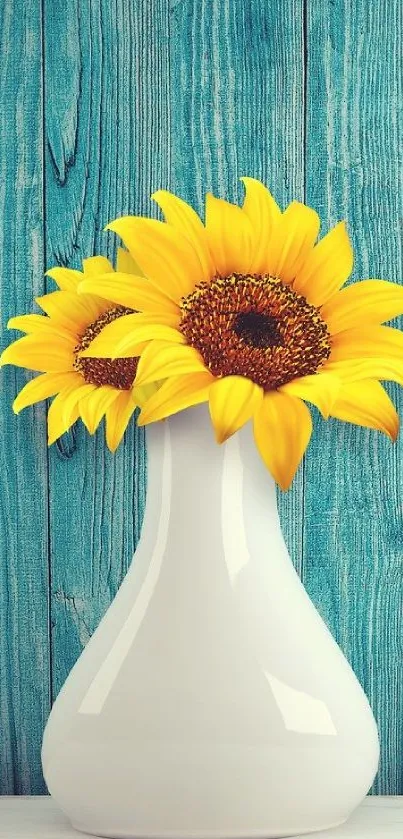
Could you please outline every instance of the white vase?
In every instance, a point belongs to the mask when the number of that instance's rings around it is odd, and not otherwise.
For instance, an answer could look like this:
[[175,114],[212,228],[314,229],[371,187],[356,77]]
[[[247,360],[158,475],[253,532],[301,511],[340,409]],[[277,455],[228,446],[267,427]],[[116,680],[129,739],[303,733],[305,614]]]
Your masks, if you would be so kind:
[[220,448],[215,442],[206,406],[200,406],[148,429],[148,491],[144,524],[135,559],[116,598],[71,673],[55,703],[44,735],[43,769],[50,792],[78,830],[106,837],[149,837],[199,839],[235,839],[281,837],[323,829],[343,822],[366,794],[376,771],[378,759],[378,733],[367,699],[340,650],[309,599],[289,559],[279,525],[274,484],[256,452],[249,425]]

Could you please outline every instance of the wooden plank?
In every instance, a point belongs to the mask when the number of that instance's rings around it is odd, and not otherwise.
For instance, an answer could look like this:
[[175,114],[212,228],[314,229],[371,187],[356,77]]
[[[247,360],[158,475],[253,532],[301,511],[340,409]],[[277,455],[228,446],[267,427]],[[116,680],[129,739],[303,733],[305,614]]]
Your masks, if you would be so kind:
[[[400,467],[403,451],[402,437],[395,447],[378,434],[335,422],[318,424],[307,460],[305,493],[304,580],[309,591],[350,660],[371,701],[380,729],[382,753],[380,771],[373,791],[395,793],[403,791],[403,681],[401,648],[403,604],[402,572],[402,473]],[[355,247],[355,278],[380,277],[400,281],[402,264],[400,223],[401,207],[401,88],[402,71],[400,42],[403,8],[399,0],[366,2],[307,0],[307,201],[319,211],[326,228],[346,216]],[[403,410],[403,395],[397,388],[389,388],[399,409]]]
[[[204,194],[209,190],[230,200],[240,199],[243,193],[237,178],[247,175],[263,179],[283,206],[294,198],[304,199],[304,164],[303,133],[304,125],[303,0],[284,0],[280,4],[251,0],[247,3],[222,0],[202,3],[197,0],[172,3],[170,48],[172,136],[171,169],[171,188],[191,203],[199,212],[203,212]],[[302,468],[291,492],[279,495],[279,506],[284,533],[295,564],[299,567],[302,556]]]
[[[0,553],[0,793],[36,793],[44,789],[40,768],[40,744],[43,727],[49,708],[48,594],[48,510],[46,445],[43,430],[44,408],[26,412],[16,419],[10,404],[29,376],[23,371],[6,367],[2,374],[0,425],[0,508],[1,514]],[[34,296],[43,292],[43,239],[42,79],[41,19],[40,4],[28,1],[18,9],[5,0],[1,12],[0,48],[2,57],[0,68],[0,209],[2,221],[0,233],[1,350],[13,339],[13,333],[7,333],[6,324],[11,316],[31,309]]]
[[[169,137],[168,66],[168,4],[162,0],[115,0],[89,0],[67,4],[58,0],[45,0],[46,90],[46,146],[47,266],[59,263],[79,267],[81,259],[95,252],[112,254],[115,236],[101,232],[110,218],[130,212],[150,213],[149,193],[168,182]],[[103,430],[91,439],[80,425],[50,452],[52,629],[53,695],[57,694],[73,664],[115,594],[130,561],[140,532],[145,492],[145,460],[144,435],[132,425],[119,452],[114,457],[106,451]]]

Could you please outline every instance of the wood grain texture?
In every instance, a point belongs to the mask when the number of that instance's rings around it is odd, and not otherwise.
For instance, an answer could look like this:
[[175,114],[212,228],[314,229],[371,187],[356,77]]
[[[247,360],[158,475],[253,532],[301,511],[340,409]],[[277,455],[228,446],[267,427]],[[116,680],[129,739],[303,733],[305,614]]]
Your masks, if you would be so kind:
[[[356,252],[355,279],[369,275],[401,280],[401,88],[402,5],[397,1],[335,0],[84,0],[43,0],[43,8],[32,0],[14,4],[3,0],[0,133],[1,151],[0,206],[3,212],[1,260],[2,321],[31,307],[32,298],[44,288],[43,270],[56,263],[74,267],[95,251],[114,255],[115,237],[102,231],[109,219],[129,212],[156,214],[148,196],[156,188],[170,187],[202,212],[206,188],[231,199],[242,197],[238,177],[248,174],[265,180],[283,206],[292,198],[305,199],[320,212],[325,228],[347,216]],[[91,439],[79,425],[46,453],[44,408],[28,409],[16,420],[9,405],[27,375],[7,368],[2,374],[1,424],[0,649],[1,674],[0,735],[0,792],[43,792],[38,745],[49,705],[113,597],[125,573],[140,532],[145,493],[146,463],[143,433],[131,426],[114,458],[105,449],[102,429]],[[394,447],[375,433],[317,420],[315,438],[290,493],[279,497],[281,519],[291,555],[313,599],[345,651],[372,702],[381,732],[382,761],[375,792],[403,792],[402,555],[403,528],[401,442]],[[396,388],[390,388],[402,411],[403,399]]]
[[[28,376],[25,372],[8,368],[2,375],[0,425],[0,746],[0,792],[30,793],[44,791],[40,770],[40,746],[43,728],[50,706],[50,684],[48,614],[49,589],[48,570],[48,504],[46,444],[43,432],[44,407],[33,410],[28,421],[22,425],[12,413],[11,403]],[[40,7],[34,3],[19,4],[18,12],[9,2],[3,2],[1,12],[0,49],[2,57],[0,65],[0,209],[2,221],[0,228],[1,324],[1,348],[11,339],[6,327],[9,317],[31,307],[33,296],[43,291],[43,272],[42,33]]]

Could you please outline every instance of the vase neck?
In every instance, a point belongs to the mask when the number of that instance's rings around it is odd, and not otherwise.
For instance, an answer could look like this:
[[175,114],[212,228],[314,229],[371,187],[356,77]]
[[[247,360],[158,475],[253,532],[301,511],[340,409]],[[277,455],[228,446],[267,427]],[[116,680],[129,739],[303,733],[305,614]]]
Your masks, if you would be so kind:
[[[216,572],[220,559],[217,555],[217,544],[222,546],[221,557],[233,567],[245,564],[250,553],[255,551],[255,539],[264,540],[264,552],[269,553],[271,545],[283,542],[278,520],[275,484],[261,460],[256,449],[250,423],[220,447],[216,442],[207,406],[202,405],[183,412],[162,423],[147,428],[148,458],[148,488],[144,530],[150,531],[160,516],[160,526],[166,529],[163,538],[175,543],[175,549],[170,551],[170,561],[189,569],[189,565],[203,563],[203,567],[213,566]],[[192,548],[189,552],[189,533],[192,534]]]
[[[192,505],[207,504],[212,514],[213,501],[218,501],[212,490],[219,490],[220,497],[234,486],[245,493],[252,493],[256,502],[260,498],[266,511],[270,508],[277,509],[276,484],[259,456],[253,436],[252,424],[248,424],[222,445],[217,444],[207,405],[203,404],[180,413],[163,422],[150,425],[147,429],[147,439],[149,468],[148,491],[152,493],[154,481],[161,482],[162,460],[167,472],[169,460],[171,490],[178,493],[184,506],[183,515],[191,512]],[[216,510],[221,506],[216,502]]]

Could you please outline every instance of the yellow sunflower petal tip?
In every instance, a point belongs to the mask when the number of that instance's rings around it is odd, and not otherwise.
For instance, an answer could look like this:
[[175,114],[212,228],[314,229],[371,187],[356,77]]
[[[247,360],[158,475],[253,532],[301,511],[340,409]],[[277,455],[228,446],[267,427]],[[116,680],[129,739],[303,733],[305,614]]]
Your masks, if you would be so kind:
[[263,186],[262,182],[258,179],[253,177],[247,176],[240,176],[239,179],[244,185],[251,184],[258,184],[261,186]]
[[12,363],[12,361],[9,361],[10,351],[12,347],[12,345],[8,346],[5,350],[4,349],[0,356],[0,367],[4,366],[9,363]]
[[393,443],[397,442],[400,430],[400,422],[398,416],[396,416],[395,421],[391,423],[388,435]]
[[112,231],[118,233],[119,231],[119,224],[122,220],[121,216],[111,221],[104,227],[104,231]]
[[63,435],[55,433],[55,431],[51,432],[48,427],[47,442],[47,446],[50,447],[54,444],[59,437]]
[[114,219],[106,224],[104,228],[104,231],[109,231],[118,232],[118,227],[120,219],[121,218],[116,218],[118,219]]
[[158,201],[159,198],[169,194],[167,190],[159,189],[158,189],[151,194],[150,198],[154,201]]

